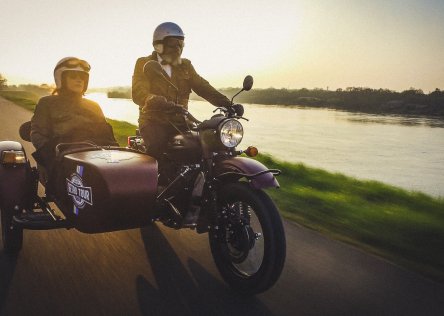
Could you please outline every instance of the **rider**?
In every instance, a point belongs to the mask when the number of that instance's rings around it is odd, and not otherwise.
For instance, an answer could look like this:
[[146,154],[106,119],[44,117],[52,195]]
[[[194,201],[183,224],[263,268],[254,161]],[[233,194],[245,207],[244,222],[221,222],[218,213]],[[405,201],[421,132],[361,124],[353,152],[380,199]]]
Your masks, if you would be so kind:
[[103,112],[98,104],[82,97],[87,89],[89,78],[90,65],[85,61],[75,57],[67,57],[60,60],[55,67],[54,74],[56,88],[52,95],[41,98],[36,106],[34,114],[31,121],[31,140],[37,151],[33,155],[37,162],[49,172],[51,172],[51,166],[55,157],[55,148],[58,143],[65,143],[90,141],[98,145],[107,145],[118,146],[113,134],[112,128],[106,121]]
[[[229,99],[214,88],[205,79],[198,75],[190,61],[181,57],[184,45],[184,34],[182,30],[177,24],[170,22],[161,23],[155,30],[152,43],[155,51],[149,56],[139,58],[136,63],[132,80],[132,96],[133,102],[139,105],[139,127],[141,135],[147,145],[147,152],[158,159],[160,158],[170,137],[177,134],[177,129],[184,129],[184,121],[168,110],[176,103],[187,110],[189,97],[191,90],[215,106],[229,107],[231,103]],[[144,65],[149,61],[157,61],[161,64],[166,80],[159,75],[144,73]],[[175,87],[170,84],[169,80]]]

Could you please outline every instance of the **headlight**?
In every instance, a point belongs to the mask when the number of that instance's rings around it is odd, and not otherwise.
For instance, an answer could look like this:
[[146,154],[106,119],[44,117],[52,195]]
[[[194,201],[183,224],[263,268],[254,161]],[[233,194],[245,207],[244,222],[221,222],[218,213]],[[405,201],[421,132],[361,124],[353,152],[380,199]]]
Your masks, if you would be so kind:
[[230,119],[225,121],[220,125],[219,130],[220,139],[223,145],[230,148],[236,147],[241,141],[243,137],[243,129],[242,124],[238,121],[234,119]]

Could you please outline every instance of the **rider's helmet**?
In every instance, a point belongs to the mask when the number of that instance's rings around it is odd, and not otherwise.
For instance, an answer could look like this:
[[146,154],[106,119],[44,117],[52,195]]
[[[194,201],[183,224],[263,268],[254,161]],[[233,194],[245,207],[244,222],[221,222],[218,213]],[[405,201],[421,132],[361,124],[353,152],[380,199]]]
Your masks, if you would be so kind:
[[63,73],[66,71],[78,71],[87,74],[83,92],[87,91],[86,90],[88,85],[89,77],[90,65],[84,60],[74,57],[65,57],[59,61],[56,65],[54,69],[54,77],[56,85],[57,90],[62,89],[63,85]]
[[175,38],[179,39],[183,41],[185,36],[182,30],[176,23],[170,22],[164,22],[157,26],[154,32],[153,37],[153,45],[157,53],[162,54],[164,50],[164,40],[171,38]]

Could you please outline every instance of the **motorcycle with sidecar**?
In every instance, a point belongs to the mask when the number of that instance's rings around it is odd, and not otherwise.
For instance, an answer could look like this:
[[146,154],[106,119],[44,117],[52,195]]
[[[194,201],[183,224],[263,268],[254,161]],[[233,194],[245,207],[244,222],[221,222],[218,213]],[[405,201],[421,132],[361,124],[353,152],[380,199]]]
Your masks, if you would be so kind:
[[[275,177],[281,171],[266,168],[261,162],[240,155],[254,156],[258,151],[250,146],[246,151],[236,150],[243,136],[243,129],[239,119],[244,119],[242,108],[233,106],[229,108],[218,108],[220,113],[201,123],[185,110],[181,114],[189,123],[189,130],[173,137],[169,143],[165,155],[168,160],[159,167],[158,161],[145,153],[145,147],[140,136],[128,136],[128,147],[102,147],[88,142],[58,145],[52,174],[53,189],[40,196],[38,190],[40,166],[32,166],[21,143],[13,141],[0,141],[0,200],[1,226],[4,251],[10,253],[19,253],[23,244],[23,230],[75,229],[81,232],[91,234],[143,227],[157,221],[175,229],[193,229],[199,234],[208,233],[211,251],[216,265],[224,280],[235,290],[245,294],[261,293],[273,286],[280,276],[285,262],[286,248],[285,235],[281,218],[275,205],[263,189],[280,187]],[[159,70],[160,65],[156,62],[148,62],[145,69],[168,80]],[[23,140],[30,141],[30,121],[20,127],[20,134]],[[252,76],[246,76],[241,92],[250,90],[253,83]],[[52,201],[61,212],[55,212],[50,205]]]

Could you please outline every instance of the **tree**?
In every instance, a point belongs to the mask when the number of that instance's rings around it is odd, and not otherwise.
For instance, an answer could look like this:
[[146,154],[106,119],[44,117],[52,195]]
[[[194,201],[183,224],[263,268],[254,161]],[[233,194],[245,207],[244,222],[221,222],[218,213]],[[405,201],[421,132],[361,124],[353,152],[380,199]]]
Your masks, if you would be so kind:
[[2,90],[6,87],[7,79],[3,77],[1,73],[0,74],[0,90]]

